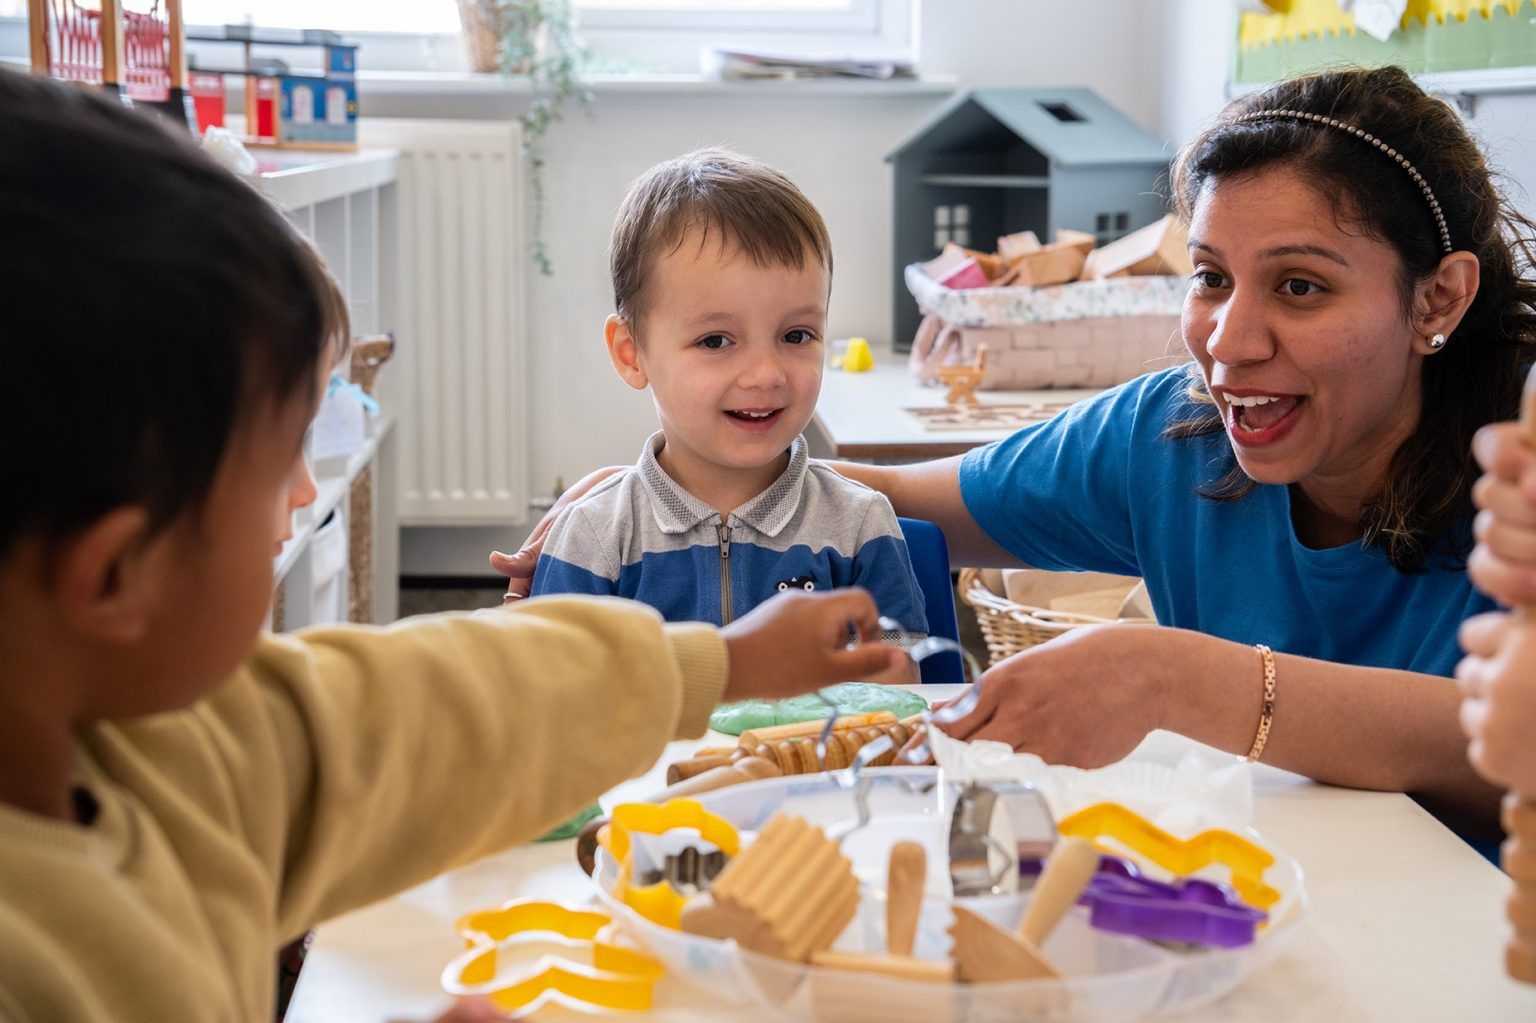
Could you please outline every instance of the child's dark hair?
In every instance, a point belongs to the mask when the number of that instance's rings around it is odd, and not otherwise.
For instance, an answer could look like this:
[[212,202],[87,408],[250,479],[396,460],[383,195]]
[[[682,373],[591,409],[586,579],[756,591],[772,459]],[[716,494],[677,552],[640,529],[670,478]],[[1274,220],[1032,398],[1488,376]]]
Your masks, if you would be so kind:
[[117,506],[141,505],[156,530],[201,506],[237,427],[260,412],[312,392],[318,373],[346,342],[346,313],[338,289],[312,249],[260,194],[151,117],[81,87],[0,70],[0,417],[0,473],[8,496],[0,507],[0,554],[28,533],[59,540]]
[[[1379,546],[1400,571],[1423,570],[1431,554],[1442,551],[1458,561],[1469,545],[1470,488],[1478,473],[1470,449],[1473,433],[1488,422],[1516,417],[1524,374],[1536,351],[1536,282],[1531,276],[1536,227],[1501,195],[1476,143],[1451,107],[1425,93],[1400,67],[1329,71],[1288,80],[1230,103],[1211,127],[1185,149],[1175,165],[1172,199],[1186,223],[1207,183],[1280,166],[1332,202],[1334,215],[1394,248],[1402,265],[1398,283],[1406,320],[1415,288],[1434,272],[1446,252],[1437,221],[1422,188],[1396,160],[1345,129],[1293,117],[1240,118],[1261,111],[1278,110],[1333,118],[1379,139],[1414,166],[1440,204],[1452,249],[1477,255],[1481,279],[1477,296],[1442,350],[1423,362],[1420,422],[1393,457],[1382,491],[1362,509],[1363,543]],[[1221,432],[1222,418],[1196,373],[1192,389],[1194,416],[1171,424],[1167,435],[1178,438]],[[1232,457],[1225,476],[1202,492],[1217,499],[1241,498],[1254,487]]]
[[762,163],[722,148],[704,148],[654,166],[633,183],[617,215],[610,246],[610,265],[616,312],[637,329],[647,305],[646,287],[650,265],[658,253],[678,248],[690,228],[701,231],[701,246],[709,242],[711,232],[719,232],[718,244],[734,244],[757,266],[779,265],[802,269],[811,255],[831,274],[832,254],[829,234],[820,213],[786,175]]

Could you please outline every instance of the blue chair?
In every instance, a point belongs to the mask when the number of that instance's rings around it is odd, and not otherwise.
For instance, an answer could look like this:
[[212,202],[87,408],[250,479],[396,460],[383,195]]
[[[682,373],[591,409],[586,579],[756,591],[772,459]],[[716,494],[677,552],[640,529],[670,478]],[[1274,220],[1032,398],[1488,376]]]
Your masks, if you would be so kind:
[[[946,540],[940,528],[929,521],[899,517],[899,522],[924,602],[929,635],[959,640],[958,622],[954,600],[954,592]],[[951,651],[926,657],[920,663],[922,683],[957,683],[965,681],[963,664],[959,654]]]

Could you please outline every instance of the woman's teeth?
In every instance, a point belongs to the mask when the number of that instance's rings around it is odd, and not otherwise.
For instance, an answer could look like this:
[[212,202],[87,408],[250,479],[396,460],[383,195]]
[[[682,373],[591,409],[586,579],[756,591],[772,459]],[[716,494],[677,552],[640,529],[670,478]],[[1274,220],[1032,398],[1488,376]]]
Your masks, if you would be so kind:
[[1224,399],[1230,404],[1247,407],[1263,405],[1279,400],[1277,397],[1260,395],[1241,397],[1230,394],[1223,394]]

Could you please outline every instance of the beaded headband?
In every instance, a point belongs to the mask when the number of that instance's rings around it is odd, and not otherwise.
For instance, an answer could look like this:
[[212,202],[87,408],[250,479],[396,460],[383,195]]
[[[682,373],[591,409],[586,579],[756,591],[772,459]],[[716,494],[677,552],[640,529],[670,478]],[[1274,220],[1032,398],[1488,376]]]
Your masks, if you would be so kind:
[[1355,136],[1370,144],[1393,159],[1411,178],[1424,194],[1438,227],[1441,242],[1446,253],[1453,251],[1449,230],[1440,206],[1430,187],[1421,174],[1407,158],[1375,136],[1351,124],[1318,114],[1284,109],[1267,109],[1243,115],[1234,120],[1238,123],[1249,123],[1263,120],[1289,118],[1307,121],[1339,129]]

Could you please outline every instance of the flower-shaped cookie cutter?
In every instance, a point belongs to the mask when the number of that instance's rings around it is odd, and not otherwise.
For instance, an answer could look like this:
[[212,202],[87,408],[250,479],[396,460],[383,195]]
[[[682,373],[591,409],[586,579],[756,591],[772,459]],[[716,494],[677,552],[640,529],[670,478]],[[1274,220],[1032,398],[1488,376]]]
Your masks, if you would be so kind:
[[[705,810],[696,800],[676,799],[661,805],[646,803],[623,804],[615,808],[608,825],[599,832],[598,840],[619,867],[612,891],[614,897],[650,921],[677,930],[685,898],[704,889],[722,864],[708,853],[717,850],[728,860],[740,851],[740,836],[734,824]],[[688,856],[685,850],[671,855],[658,864],[660,880],[644,884],[654,875],[649,865],[640,859],[645,855],[636,836],[658,836],[684,829],[695,831],[713,850],[698,850],[698,855]]]
[[1281,899],[1281,893],[1263,881],[1264,871],[1276,861],[1273,855],[1248,839],[1226,829],[1208,829],[1186,840],[1177,838],[1122,805],[1105,802],[1084,808],[1059,822],[1058,829],[1062,835],[1076,835],[1095,841],[1106,837],[1115,840],[1173,874],[1187,876],[1210,864],[1225,865],[1231,871],[1232,885],[1246,903],[1265,911]]
[[482,996],[517,1019],[552,1003],[586,1013],[601,1011],[638,1011],[651,1008],[655,984],[665,971],[655,958],[602,940],[601,933],[612,921],[608,914],[539,900],[514,900],[494,909],[467,914],[456,922],[456,929],[470,947],[443,970],[441,985],[453,997]]

